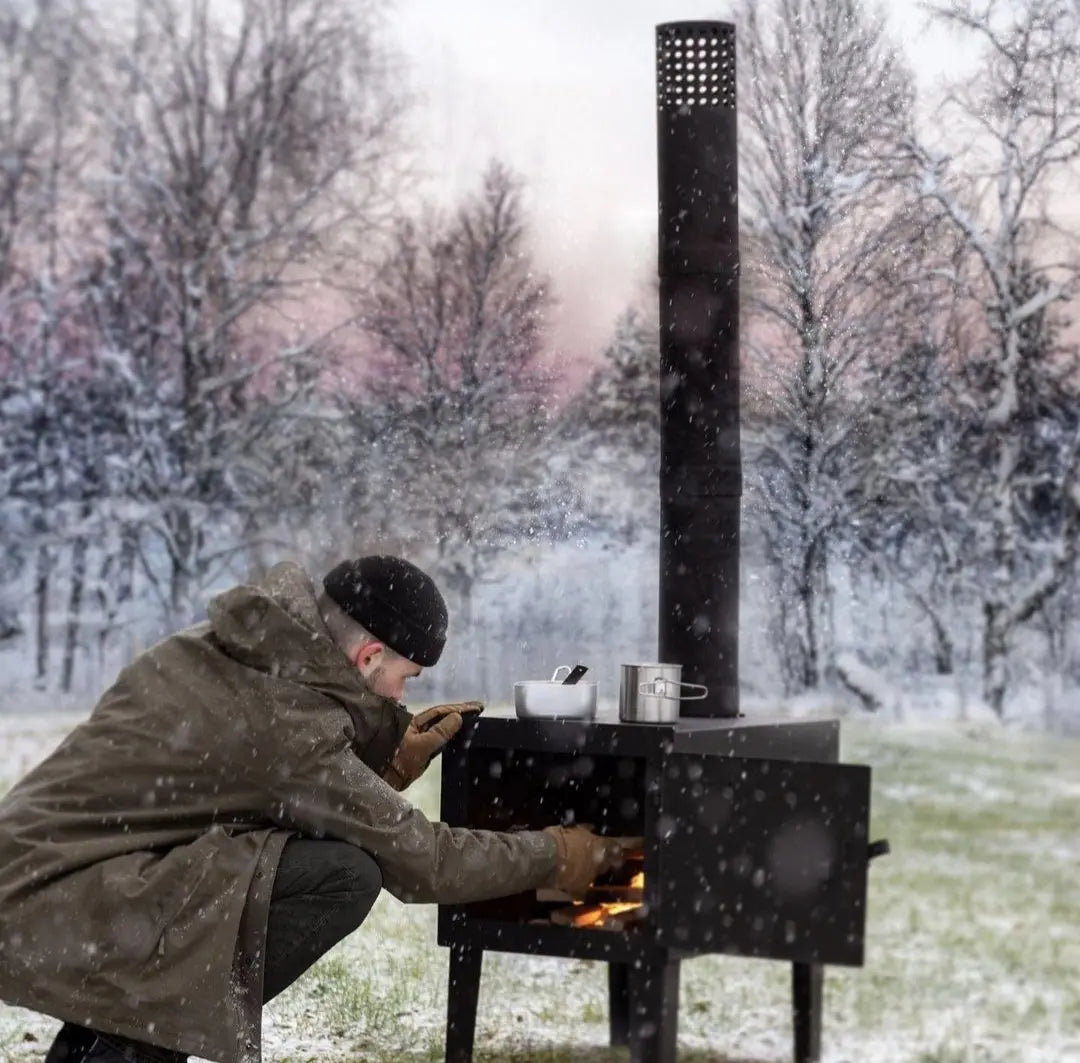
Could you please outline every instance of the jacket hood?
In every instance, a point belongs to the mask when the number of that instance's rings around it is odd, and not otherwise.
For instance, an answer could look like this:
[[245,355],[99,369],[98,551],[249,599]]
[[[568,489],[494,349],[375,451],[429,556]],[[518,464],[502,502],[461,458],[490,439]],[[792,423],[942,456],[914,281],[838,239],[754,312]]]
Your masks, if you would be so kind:
[[209,622],[223,652],[247,666],[266,674],[301,683],[317,690],[348,706],[361,701],[380,700],[396,706],[397,702],[372,693],[362,676],[333,640],[319,612],[315,588],[309,576],[296,563],[284,562],[273,567],[258,584],[237,586],[212,599],[208,607]]

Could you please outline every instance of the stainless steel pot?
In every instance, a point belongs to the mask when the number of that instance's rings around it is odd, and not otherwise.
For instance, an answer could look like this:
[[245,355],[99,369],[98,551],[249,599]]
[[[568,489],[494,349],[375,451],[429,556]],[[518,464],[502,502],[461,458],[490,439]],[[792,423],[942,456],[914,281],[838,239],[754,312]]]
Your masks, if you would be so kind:
[[549,681],[523,681],[514,684],[514,702],[516,715],[520,718],[534,718],[549,719],[554,718],[591,719],[595,717],[597,705],[597,682],[580,682],[567,685],[562,680],[570,671],[569,666],[559,666]]
[[[708,695],[707,687],[698,684],[682,683],[681,678],[682,665],[665,663],[621,664],[619,704],[619,719],[625,722],[663,723],[676,721],[679,717],[679,706],[681,700],[700,700]],[[682,687],[701,692],[694,694],[681,694]]]

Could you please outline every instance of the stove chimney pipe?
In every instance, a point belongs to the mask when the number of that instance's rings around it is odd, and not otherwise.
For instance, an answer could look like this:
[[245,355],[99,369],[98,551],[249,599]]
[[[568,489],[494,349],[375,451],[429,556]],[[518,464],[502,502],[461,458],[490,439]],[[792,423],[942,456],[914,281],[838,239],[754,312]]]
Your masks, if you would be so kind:
[[723,22],[693,21],[657,25],[660,352],[661,360],[661,522],[659,604],[659,660],[683,665],[683,681],[707,685],[710,694],[703,700],[682,702],[682,716],[732,717],[739,716],[738,659],[739,535],[741,475],[739,428],[737,143],[734,26]]

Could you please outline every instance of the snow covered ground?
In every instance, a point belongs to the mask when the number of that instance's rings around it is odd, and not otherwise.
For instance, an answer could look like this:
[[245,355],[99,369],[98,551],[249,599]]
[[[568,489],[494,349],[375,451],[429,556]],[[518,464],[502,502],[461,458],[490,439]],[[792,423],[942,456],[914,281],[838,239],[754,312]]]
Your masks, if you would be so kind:
[[[888,837],[894,852],[871,867],[866,967],[827,970],[823,1058],[828,1063],[1063,1063],[1080,1060],[1080,742],[1004,730],[992,722],[870,722],[852,718],[843,723],[844,759],[874,767],[873,837]],[[435,944],[435,908],[403,906],[384,894],[367,923],[265,1010],[266,1063],[383,1063],[442,1059],[448,955]],[[487,953],[484,960],[476,1061],[616,1063],[628,1053],[606,1048],[606,973],[598,963]],[[679,1059],[693,1063],[785,1061],[790,1058],[789,969],[781,963],[706,956],[683,964]],[[0,793],[54,746],[78,716],[0,714]],[[52,1019],[0,1005],[0,1059],[5,1063],[40,1061],[57,1025]],[[436,816],[438,781],[434,771],[415,788],[414,801]]]

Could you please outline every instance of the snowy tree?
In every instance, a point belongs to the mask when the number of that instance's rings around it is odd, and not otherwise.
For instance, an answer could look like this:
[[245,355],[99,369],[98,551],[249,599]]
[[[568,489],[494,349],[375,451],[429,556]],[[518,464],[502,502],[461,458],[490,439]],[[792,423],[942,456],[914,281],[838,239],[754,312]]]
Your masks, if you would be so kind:
[[[956,282],[963,269],[963,251],[948,229],[938,224],[928,210],[911,209],[906,233],[902,228],[902,260],[888,287],[893,326],[868,360],[875,372],[874,381],[848,398],[860,428],[854,439],[853,467],[860,470],[864,488],[857,494],[857,512],[840,534],[849,560],[850,586],[861,606],[879,617],[887,630],[899,595],[911,601],[926,619],[934,669],[941,675],[951,674],[957,664],[955,629],[970,601],[970,573],[965,561],[971,552],[965,481],[964,411],[960,397],[961,369],[974,353],[965,345],[970,331],[967,308],[956,298]],[[899,648],[891,642],[886,653],[895,657]]]
[[861,412],[854,399],[873,382],[872,357],[890,343],[900,350],[908,322],[898,318],[894,291],[904,263],[897,252],[912,224],[889,163],[895,141],[903,135],[912,97],[908,74],[885,38],[881,18],[868,15],[857,0],[775,0],[767,5],[749,1],[740,8],[741,183],[750,250],[749,267],[757,272],[750,302],[746,349],[763,384],[754,404],[770,408],[758,431],[747,432],[748,506],[760,525],[786,619],[780,639],[789,690],[815,687],[831,659],[828,563],[844,526],[855,520],[876,490],[865,482],[874,469],[858,461]]
[[[0,109],[0,346],[4,377],[0,395],[0,413],[3,498],[0,525],[8,544],[2,576],[15,582],[29,553],[34,554],[35,681],[45,684],[49,663],[50,632],[48,617],[53,570],[72,513],[66,504],[72,481],[68,462],[65,412],[57,394],[60,381],[72,371],[71,348],[78,332],[78,297],[70,280],[72,216],[70,193],[84,143],[81,130],[84,60],[88,53],[80,28],[81,6],[41,2],[16,8],[9,5],[0,13],[0,69],[3,79]],[[2,627],[16,628],[7,605]]]
[[[373,234],[382,229],[400,187],[402,103],[388,85],[375,3],[242,1],[226,13],[203,0],[150,0],[123,11],[63,0],[0,7],[0,368],[0,537],[0,634],[18,634],[27,566],[31,565],[37,682],[46,685],[57,628],[64,643],[59,685],[72,686],[76,658],[96,632],[98,654],[133,602],[137,578],[158,593],[167,624],[187,619],[198,591],[275,530],[284,513],[310,499],[312,441],[320,437],[325,406],[314,399],[333,333],[347,318],[317,287],[328,277],[368,269]],[[304,310],[312,295],[320,302],[317,325]]]
[[325,330],[302,330],[289,323],[302,298],[330,273],[343,249],[380,224],[393,197],[400,102],[387,87],[373,19],[374,5],[303,0],[244,1],[227,23],[205,1],[149,0],[138,5],[133,25],[105,55],[98,96],[108,160],[94,193],[102,219],[101,247],[85,277],[107,369],[126,393],[131,456],[125,494],[134,503],[127,512],[139,529],[139,556],[169,615],[183,619],[200,584],[215,578],[259,523],[271,520],[290,478],[281,475],[297,451],[289,412],[311,394],[319,375],[308,368],[326,352]]
[[966,482],[961,411],[956,402],[956,380],[948,349],[929,337],[908,347],[884,367],[873,402],[861,411],[866,417],[866,430],[860,433],[861,461],[875,467],[874,481],[880,493],[875,508],[848,529],[858,570],[869,579],[884,610],[893,609],[897,591],[909,597],[925,617],[930,629],[934,670],[941,675],[953,674],[956,662],[954,629],[956,610],[963,596],[966,552],[970,547],[970,526],[966,520],[967,502],[961,486]]
[[30,295],[16,250],[22,230],[30,223],[32,185],[43,155],[46,128],[28,97],[33,91],[32,70],[41,53],[32,22],[29,26],[7,5],[0,14],[0,72],[4,75],[0,103],[0,151],[4,164],[0,172],[0,369],[0,492],[0,536],[6,548],[0,552],[0,638],[11,638],[23,631],[13,588],[25,562],[24,550],[27,503],[17,492],[22,480],[33,477],[32,467],[20,467],[20,458],[29,457],[18,444],[19,429],[28,410],[16,382],[24,371],[21,307]]
[[497,556],[518,542],[566,535],[578,506],[571,490],[550,475],[546,459],[551,431],[546,403],[552,381],[540,362],[549,289],[531,260],[519,179],[494,162],[484,174],[480,190],[447,218],[429,210],[420,218],[402,218],[372,290],[358,297],[364,329],[376,347],[358,413],[362,450],[371,478],[358,505],[367,507],[368,534],[425,553],[464,608],[464,624],[468,627],[474,586]]
[[[1056,458],[1033,471],[1031,461],[1048,458],[1048,450],[1032,437],[1047,428],[1042,408],[1053,390],[1060,393],[1065,381],[1054,364],[1061,353],[1047,332],[1058,309],[1078,291],[1080,262],[1063,241],[1046,204],[1080,156],[1080,15],[1069,0],[1025,0],[1017,5],[955,1],[935,8],[938,17],[983,44],[983,61],[973,78],[949,91],[935,126],[950,132],[951,143],[965,145],[952,151],[913,136],[903,144],[915,188],[962,240],[973,266],[959,294],[978,309],[982,352],[973,365],[975,387],[969,390],[969,411],[981,456],[970,516],[975,529],[983,621],[982,662],[985,699],[1000,716],[1004,713],[1010,647],[1019,627],[1032,619],[1073,570],[1080,527],[1080,438],[1068,421],[1058,421],[1052,449]],[[1033,505],[1043,511],[1036,530],[1032,523]]]
[[612,338],[603,351],[600,363],[560,414],[560,433],[571,459],[570,470],[575,482],[584,486],[587,503],[586,519],[592,529],[622,546],[642,541],[659,544],[660,383],[659,331],[654,316],[630,307],[618,318]]

